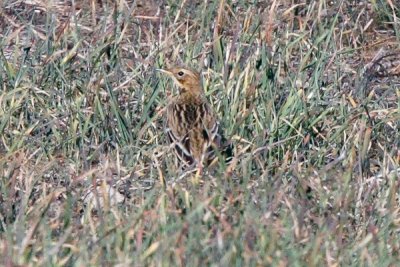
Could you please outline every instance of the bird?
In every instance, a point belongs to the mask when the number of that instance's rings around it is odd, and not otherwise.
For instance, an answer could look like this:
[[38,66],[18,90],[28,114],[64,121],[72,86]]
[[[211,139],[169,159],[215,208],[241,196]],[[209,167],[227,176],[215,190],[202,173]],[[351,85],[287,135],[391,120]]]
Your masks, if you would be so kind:
[[199,73],[186,67],[177,66],[165,69],[158,69],[156,70],[167,75],[173,80],[179,91],[177,95],[172,97],[166,107],[166,111],[164,117],[164,129],[168,139],[174,149],[179,162],[184,169],[196,167],[201,171],[206,164],[208,166],[213,165],[217,162],[220,155],[224,156],[226,162],[231,161],[233,154],[233,145],[224,136],[220,123],[206,96],[202,86],[201,77]]

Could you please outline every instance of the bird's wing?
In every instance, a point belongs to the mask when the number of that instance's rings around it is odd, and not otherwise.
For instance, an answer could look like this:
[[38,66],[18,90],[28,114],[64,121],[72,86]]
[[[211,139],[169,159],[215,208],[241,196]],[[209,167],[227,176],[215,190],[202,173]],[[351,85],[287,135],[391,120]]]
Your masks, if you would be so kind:
[[209,105],[207,105],[207,111],[210,115],[208,120],[206,123],[208,131],[209,139],[206,150],[205,149],[206,155],[210,163],[218,155],[223,155],[226,162],[231,162],[233,155],[233,147],[232,143],[225,138],[222,127],[221,128],[220,123],[217,118],[217,117]]
[[165,131],[167,135],[169,142],[174,146],[176,153],[178,157],[182,162],[190,165],[194,163],[193,155],[191,151],[191,147],[190,140],[188,132],[184,128],[184,124],[182,124],[182,116],[180,113],[181,111],[176,105],[172,104],[167,107],[167,116],[165,127]]
[[214,159],[218,153],[223,153],[225,140],[218,120],[210,105],[206,102],[199,105],[189,105],[172,103],[167,108],[167,116],[165,127],[165,131],[170,142],[174,146],[176,154],[181,161],[187,165],[191,165],[199,160],[201,160],[200,157],[205,158],[209,161]]
[[204,133],[203,131],[203,136],[206,141],[210,144],[214,141],[219,131],[219,121],[218,121],[214,112],[210,106],[207,102],[206,102],[199,106],[198,113],[199,120],[201,123]]

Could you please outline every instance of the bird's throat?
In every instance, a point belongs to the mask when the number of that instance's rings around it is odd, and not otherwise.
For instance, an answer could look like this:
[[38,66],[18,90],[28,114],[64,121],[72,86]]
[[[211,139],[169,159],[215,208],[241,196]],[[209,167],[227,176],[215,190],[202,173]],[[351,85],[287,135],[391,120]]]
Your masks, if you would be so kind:
[[199,103],[203,101],[204,101],[205,97],[204,93],[202,91],[198,90],[191,90],[181,89],[180,87],[178,98],[180,101],[188,103]]

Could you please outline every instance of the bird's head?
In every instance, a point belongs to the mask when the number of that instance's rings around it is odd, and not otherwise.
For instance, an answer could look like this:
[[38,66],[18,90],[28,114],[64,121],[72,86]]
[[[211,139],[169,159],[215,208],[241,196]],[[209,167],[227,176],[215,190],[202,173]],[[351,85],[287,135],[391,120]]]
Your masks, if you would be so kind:
[[186,69],[188,68],[176,67],[171,67],[173,68],[163,69],[158,69],[156,70],[166,74],[171,77],[179,88],[181,93],[203,93],[203,90],[201,85],[201,81],[200,74],[192,70]]

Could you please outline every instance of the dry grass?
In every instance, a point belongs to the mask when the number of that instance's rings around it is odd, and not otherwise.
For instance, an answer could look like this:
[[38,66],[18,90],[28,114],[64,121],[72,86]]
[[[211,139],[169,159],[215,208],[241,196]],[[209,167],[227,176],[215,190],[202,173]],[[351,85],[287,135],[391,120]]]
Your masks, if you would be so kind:
[[[342,265],[395,266],[400,260],[400,148],[400,37],[399,6],[390,0],[368,1],[195,1],[40,1],[4,0],[0,12],[0,264],[6,266],[139,266],[143,265],[220,266],[337,266]],[[162,131],[162,112],[169,95],[171,83],[154,72],[156,68],[171,63],[183,63],[203,71],[205,89],[227,133],[236,144],[231,176],[224,165],[198,179],[177,169]]]

